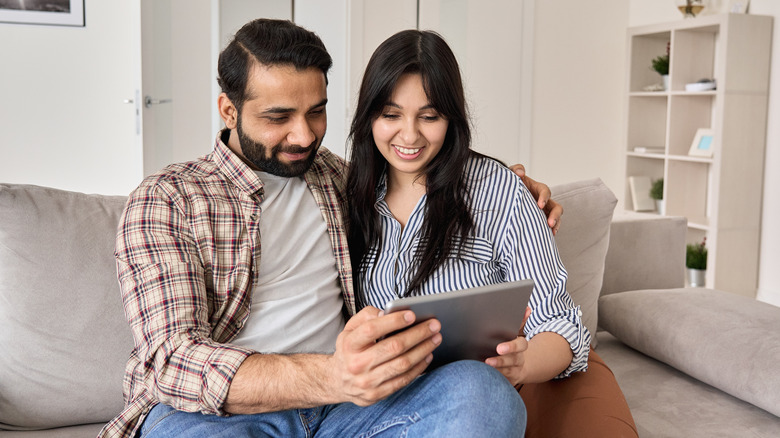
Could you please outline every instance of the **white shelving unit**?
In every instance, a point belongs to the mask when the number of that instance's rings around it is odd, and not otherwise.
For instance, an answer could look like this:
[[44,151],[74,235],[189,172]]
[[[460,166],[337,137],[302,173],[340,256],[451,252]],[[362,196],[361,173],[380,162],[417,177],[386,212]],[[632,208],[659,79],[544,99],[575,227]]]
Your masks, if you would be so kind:
[[[706,286],[752,297],[756,294],[757,286],[761,208],[772,29],[772,17],[740,14],[708,15],[664,24],[630,28],[628,32],[628,75],[625,164],[625,176],[648,176],[652,179],[664,178],[665,215],[688,217],[688,242],[699,242],[706,237],[708,250]],[[667,43],[670,49],[669,91],[644,91],[646,86],[661,82],[660,76],[650,68],[652,59],[667,52]],[[712,157],[689,156],[688,151],[699,128],[709,128],[713,131]],[[706,78],[715,78],[718,89],[702,92],[686,92],[685,85]],[[663,153],[635,153],[634,147],[663,147]],[[630,189],[626,183],[624,208],[630,209],[632,205]]]

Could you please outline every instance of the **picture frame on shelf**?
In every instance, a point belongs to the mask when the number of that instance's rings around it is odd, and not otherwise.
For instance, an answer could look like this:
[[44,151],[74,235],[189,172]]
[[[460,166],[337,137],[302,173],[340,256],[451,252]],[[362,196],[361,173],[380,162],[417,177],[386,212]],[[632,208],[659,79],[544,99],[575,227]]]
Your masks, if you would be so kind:
[[730,0],[729,3],[728,12],[733,13],[739,13],[743,14],[747,13],[748,8],[749,4],[749,0]]
[[699,128],[697,131],[689,150],[688,156],[707,157],[711,158],[713,155],[713,133],[712,129],[706,128]]
[[0,2],[0,23],[8,23],[42,25],[53,25],[83,27],[85,26],[84,0],[29,0],[25,2]]

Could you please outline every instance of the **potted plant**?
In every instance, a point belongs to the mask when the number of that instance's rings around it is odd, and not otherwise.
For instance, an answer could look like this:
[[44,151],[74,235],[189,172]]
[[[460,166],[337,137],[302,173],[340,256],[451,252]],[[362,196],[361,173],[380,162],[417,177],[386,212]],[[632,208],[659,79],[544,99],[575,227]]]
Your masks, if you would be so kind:
[[670,43],[667,43],[666,53],[657,57],[652,59],[651,64],[651,69],[655,71],[661,75],[663,82],[664,90],[669,90],[669,77],[670,55]]
[[665,207],[663,197],[663,190],[664,182],[663,177],[654,181],[651,186],[650,192],[649,194],[651,198],[655,200],[657,209],[659,215],[665,215]]
[[701,243],[688,244],[686,247],[686,266],[688,270],[689,282],[692,287],[703,287],[705,283],[705,275],[707,263],[707,258],[706,237],[704,237]]

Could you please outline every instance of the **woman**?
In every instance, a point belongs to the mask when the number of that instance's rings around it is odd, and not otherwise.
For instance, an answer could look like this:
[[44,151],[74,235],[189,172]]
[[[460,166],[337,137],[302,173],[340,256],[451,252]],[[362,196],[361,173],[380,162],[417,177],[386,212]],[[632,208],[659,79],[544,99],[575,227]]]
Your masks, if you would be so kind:
[[567,376],[587,367],[590,335],[580,319],[581,312],[566,292],[566,274],[543,214],[520,179],[505,166],[470,149],[471,136],[462,83],[456,58],[444,40],[434,32],[410,30],[397,33],[378,46],[366,68],[351,129],[351,169],[348,179],[349,244],[359,304],[383,308],[387,301],[402,296],[431,294],[501,282],[531,278],[537,283],[529,305],[532,310],[524,329],[524,336],[497,346],[497,355],[485,361],[499,370],[515,386]]

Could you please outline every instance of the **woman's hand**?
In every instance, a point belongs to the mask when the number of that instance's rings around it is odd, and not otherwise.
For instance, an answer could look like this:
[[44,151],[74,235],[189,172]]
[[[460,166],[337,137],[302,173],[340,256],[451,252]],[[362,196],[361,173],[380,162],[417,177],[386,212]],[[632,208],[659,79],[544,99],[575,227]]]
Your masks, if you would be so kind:
[[510,169],[520,176],[524,184],[535,198],[540,209],[544,211],[548,220],[548,226],[552,229],[554,236],[558,232],[561,222],[561,217],[563,213],[563,207],[559,204],[550,198],[551,194],[549,187],[545,184],[534,180],[526,175],[525,168],[521,163],[510,166]]
[[525,358],[525,353],[528,348],[528,343],[524,336],[524,329],[526,322],[532,311],[530,307],[527,307],[525,313],[518,337],[513,340],[499,344],[496,349],[499,356],[490,358],[485,361],[486,364],[492,366],[502,373],[509,381],[513,386],[517,387],[524,382]]
[[505,376],[513,386],[517,387],[524,382],[525,370],[525,353],[528,348],[528,342],[524,337],[520,336],[511,341],[502,343],[497,346],[498,357],[492,357],[487,359],[485,363],[495,368]]

